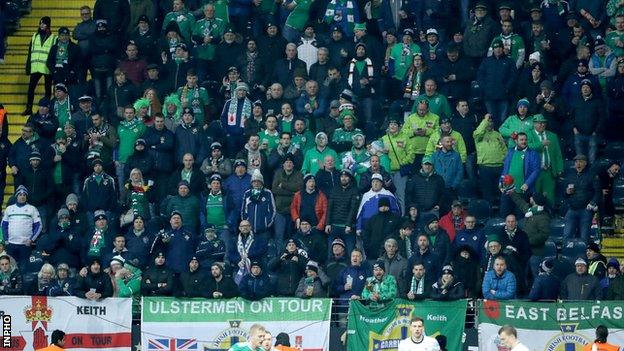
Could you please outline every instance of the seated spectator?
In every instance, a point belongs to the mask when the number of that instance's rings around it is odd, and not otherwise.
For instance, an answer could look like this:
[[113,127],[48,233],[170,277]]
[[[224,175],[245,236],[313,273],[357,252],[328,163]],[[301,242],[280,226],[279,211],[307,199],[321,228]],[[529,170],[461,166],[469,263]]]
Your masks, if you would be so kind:
[[96,258],[100,260],[106,259],[106,257],[113,249],[113,229],[109,225],[107,212],[101,210],[94,211],[94,222],[95,224],[93,228],[83,236],[82,253],[82,257],[88,262],[92,262],[92,259]]
[[141,294],[144,296],[172,296],[174,289],[174,274],[170,269],[166,267],[166,260],[164,252],[158,252],[155,257],[153,263],[143,274],[143,278],[141,282]]
[[539,274],[534,279],[533,285],[531,289],[528,297],[531,301],[548,300],[556,300],[559,295],[560,283],[556,276],[552,272],[554,265],[551,259],[547,259],[542,261],[539,267]]
[[94,301],[113,296],[113,288],[109,276],[102,271],[100,258],[94,257],[89,260],[87,268],[82,271],[86,271],[84,275],[81,273],[77,281],[74,291],[75,296],[88,299]]
[[188,269],[180,274],[179,285],[175,292],[175,297],[185,297],[189,298],[194,297],[207,297],[207,292],[206,285],[207,277],[204,271],[200,269],[200,263],[196,256],[192,256],[188,264]]
[[485,299],[500,300],[505,300],[514,299],[516,296],[516,279],[513,273],[507,270],[507,266],[506,259],[502,256],[495,257],[494,265],[494,269],[486,272],[482,286],[482,294]]
[[334,289],[337,293],[342,301],[338,302],[342,305],[348,304],[343,300],[353,300],[360,299],[366,282],[366,277],[369,277],[372,273],[369,267],[362,265],[363,255],[362,251],[356,248],[351,253],[350,266],[344,269],[337,278],[337,279],[333,281]]
[[405,278],[405,273],[407,270],[407,259],[398,252],[398,242],[393,238],[387,238],[383,246],[383,253],[379,256],[379,260],[384,262],[388,274],[394,277],[397,282],[398,290],[400,292],[405,290],[406,281]]
[[314,261],[308,261],[305,271],[306,276],[301,278],[295,293],[295,296],[301,298],[319,298],[327,296],[327,292],[325,287],[319,276],[319,269],[318,264]]
[[327,240],[325,236],[322,232],[311,226],[310,221],[302,220],[298,231],[293,235],[293,239],[297,242],[301,249],[307,253],[309,259],[318,263],[321,264],[325,263],[327,256]]
[[141,290],[142,272],[138,266],[138,260],[130,259],[125,259],[121,256],[116,258],[123,260],[123,266],[115,273],[114,280],[115,297],[133,297],[133,304],[138,303],[138,299],[141,295]]
[[417,261],[413,263],[411,273],[411,277],[406,285],[407,291],[404,295],[407,299],[412,300],[422,300],[426,299],[430,297],[433,284],[437,279],[431,274],[427,274],[425,266],[422,261]]
[[[343,270],[348,267],[349,263],[349,256],[346,251],[346,246],[344,242],[339,238],[337,238],[332,241],[331,246],[331,253],[325,265],[325,271],[330,281],[334,282],[338,277]],[[333,297],[334,291],[331,289],[330,293]]]
[[596,276],[600,281],[604,278],[607,272],[607,260],[605,256],[601,254],[600,246],[594,242],[592,242],[587,246],[586,253],[588,265],[588,274]]
[[53,282],[56,278],[56,273],[54,267],[48,263],[44,263],[37,275],[37,279],[31,280],[29,286],[25,286],[24,293],[32,296],[49,296],[51,287]]
[[[76,283],[75,279],[69,277],[70,271],[70,267],[64,263],[60,263],[56,269],[57,276],[50,284],[48,291],[48,296],[73,296]],[[0,264],[1,267],[1,261]]]
[[207,268],[212,266],[214,262],[224,262],[226,251],[226,247],[224,241],[217,237],[216,231],[214,225],[209,224],[204,231],[204,237],[198,245],[195,255],[199,260],[202,267]]
[[469,246],[477,256],[477,260],[481,258],[483,249],[485,247],[486,239],[482,229],[476,227],[476,217],[472,215],[468,214],[463,220],[466,228],[457,231],[455,238],[452,241],[452,248],[453,252],[457,252],[460,247],[465,246]]
[[460,299],[465,297],[465,290],[463,285],[461,281],[456,280],[454,276],[453,267],[449,265],[442,267],[442,276],[438,280],[432,287],[431,298],[435,300],[442,300],[447,301]]
[[264,273],[261,264],[257,260],[250,263],[250,271],[243,276],[239,284],[240,296],[248,300],[258,300],[270,296],[273,290],[270,280],[267,274]]
[[432,252],[436,254],[439,258],[441,264],[446,264],[450,257],[451,252],[450,241],[448,234],[439,226],[439,220],[434,214],[430,214],[424,217],[424,233],[428,235],[429,241],[431,244],[430,248]]
[[207,296],[212,298],[219,299],[223,298],[227,299],[239,296],[239,288],[231,277],[224,276],[224,266],[219,262],[214,262],[210,267],[211,274],[206,282],[207,292]]
[[563,300],[599,300],[602,296],[602,291],[600,288],[600,284],[599,279],[592,275],[588,274],[587,263],[584,258],[578,258],[575,262],[575,272],[568,275],[561,283],[560,298]]
[[378,261],[373,264],[373,276],[366,279],[366,284],[362,294],[362,300],[371,301],[372,306],[388,300],[394,299],[397,295],[397,283],[393,276],[386,274],[385,269],[385,265],[383,261]]
[[451,242],[453,242],[458,231],[465,229],[465,220],[468,212],[464,209],[463,205],[460,200],[455,200],[452,204],[450,212],[440,218],[439,223],[439,227],[445,231],[448,235]]
[[454,276],[456,281],[461,282],[464,288],[466,297],[470,298],[474,298],[478,297],[481,286],[482,274],[480,264],[480,257],[472,247],[468,245],[463,245],[452,252],[450,263],[454,270]]
[[609,285],[607,289],[606,299],[611,300],[624,300],[624,274],[619,274],[612,279],[610,279]]
[[21,295],[23,292],[22,281],[22,277],[16,265],[11,264],[11,260],[8,255],[0,256],[0,295]]
[[267,251],[267,241],[260,236],[257,236],[256,233],[251,230],[251,223],[246,220],[242,220],[239,225],[239,233],[234,241],[230,246],[230,250],[227,256],[229,263],[237,268],[241,276],[249,272],[251,268],[250,264],[254,261],[258,261],[262,260]]
[[306,252],[298,248],[298,243],[293,239],[289,239],[286,244],[285,250],[279,256],[274,258],[269,262],[268,267],[269,270],[277,274],[277,287],[274,291],[281,296],[293,296],[297,288],[300,279],[303,275],[306,268],[306,264],[308,260]]
[[608,260],[607,266],[607,273],[605,277],[601,281],[601,286],[603,290],[603,297],[607,298],[608,294],[608,289],[612,282],[616,280],[621,274],[620,269],[620,265],[617,258],[613,257]]

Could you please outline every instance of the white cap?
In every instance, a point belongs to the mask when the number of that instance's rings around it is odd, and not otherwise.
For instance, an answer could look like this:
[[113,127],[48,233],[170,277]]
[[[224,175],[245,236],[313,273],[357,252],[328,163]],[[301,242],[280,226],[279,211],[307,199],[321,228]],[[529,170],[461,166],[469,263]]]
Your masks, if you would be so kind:
[[429,28],[428,30],[427,28],[426,35],[432,34],[439,35],[437,30],[434,28]]

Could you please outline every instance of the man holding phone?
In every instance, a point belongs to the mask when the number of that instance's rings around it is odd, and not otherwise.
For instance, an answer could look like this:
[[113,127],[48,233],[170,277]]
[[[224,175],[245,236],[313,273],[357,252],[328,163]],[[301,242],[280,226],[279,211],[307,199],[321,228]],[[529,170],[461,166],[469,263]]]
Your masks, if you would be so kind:
[[415,155],[414,164],[420,164],[425,153],[427,144],[432,133],[439,128],[439,116],[433,113],[429,109],[429,102],[425,99],[421,99],[416,106],[416,112],[407,117],[403,126],[401,132],[407,139],[407,144],[406,148]]

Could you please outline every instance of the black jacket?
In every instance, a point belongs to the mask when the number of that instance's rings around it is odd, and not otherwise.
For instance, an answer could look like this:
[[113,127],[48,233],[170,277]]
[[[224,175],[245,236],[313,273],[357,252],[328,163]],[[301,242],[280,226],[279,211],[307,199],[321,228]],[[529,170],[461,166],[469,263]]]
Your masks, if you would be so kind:
[[331,192],[331,196],[329,196],[329,200],[327,216],[327,225],[340,225],[349,226],[353,228],[354,226],[360,199],[360,195],[352,180],[348,186],[344,187],[338,183]]
[[444,195],[444,191],[445,187],[444,180],[440,175],[434,173],[426,177],[420,174],[420,172],[416,172],[416,174],[409,179],[406,186],[405,201],[406,204],[415,204],[419,211],[420,212],[429,211],[435,206],[440,204]]
[[465,297],[465,290],[462,282],[458,281],[453,281],[448,287],[444,287],[444,286],[440,278],[432,287],[431,298],[435,300],[447,300],[445,301],[453,300],[457,300]]
[[[173,272],[164,265],[161,266],[153,265],[143,272],[141,284],[141,294],[144,296],[171,296],[174,290],[174,277]],[[165,283],[165,286],[157,287],[160,283]]]
[[100,293],[102,298],[112,297],[113,293],[113,289],[110,277],[106,274],[102,272],[95,274],[88,272],[86,277],[79,277],[74,291],[75,296],[83,298],[86,298],[85,294],[91,290],[89,289],[95,289],[95,293]]
[[300,230],[296,232],[293,238],[299,242],[298,245],[308,253],[308,258],[320,264],[324,264],[327,257],[327,239],[325,234],[320,232],[315,228],[311,228],[310,232],[304,235]]
[[401,222],[401,217],[390,211],[386,212],[380,212],[369,219],[366,223],[363,230],[362,237],[367,259],[374,260],[379,257],[383,249],[385,239],[391,234],[397,230]]
[[215,278],[211,276],[207,279],[206,283],[207,289],[207,295],[209,298],[213,298],[213,292],[220,292],[223,296],[220,298],[231,298],[239,296],[239,291],[238,287],[232,278],[224,276],[223,275],[221,281],[217,282]]
[[598,178],[594,173],[590,171],[589,167],[586,166],[584,170],[580,173],[576,172],[568,176],[564,184],[574,184],[574,192],[571,194],[566,194],[567,205],[574,210],[584,209],[589,203],[598,204],[600,193],[600,186]]
[[50,198],[54,190],[55,186],[49,171],[44,169],[41,166],[36,169],[30,167],[23,169],[21,174],[24,186],[28,189],[29,193],[28,199],[30,204],[37,207],[44,205]]
[[570,112],[573,119],[573,125],[581,135],[590,135],[593,133],[602,133],[603,124],[603,119],[606,114],[605,103],[603,99],[592,95],[589,99],[580,98]]
[[153,171],[160,173],[170,173],[174,167],[174,149],[175,137],[173,133],[166,128],[160,131],[153,127],[148,127],[142,138],[146,141],[146,146],[154,160]]
[[[414,294],[414,300],[422,300],[427,299],[431,297],[432,287],[433,283],[435,283],[435,276],[431,273],[426,272],[424,276],[423,287],[421,292],[417,293],[417,284],[419,284],[419,281],[415,281],[412,273],[411,272],[411,268],[407,268],[410,273],[405,285],[405,289],[401,295],[402,298],[410,299],[407,295],[411,292]],[[416,284],[412,290],[412,283]]]
[[328,171],[323,167],[318,170],[315,176],[316,180],[316,184],[319,189],[330,199],[334,187],[339,186],[340,182],[340,173],[335,167],[332,171]]
[[[303,276],[307,262],[307,258],[298,253],[294,254],[290,254],[283,252],[279,256],[274,258],[269,262],[268,267],[269,269],[277,274],[277,282],[276,293],[282,296],[293,296],[297,288],[299,281]],[[284,254],[286,254],[285,258],[280,257]],[[292,260],[297,256],[297,261]]]
[[0,295],[21,295],[23,292],[22,277],[20,273],[17,268],[13,268],[13,269],[9,275],[8,279],[0,282]]
[[206,287],[207,275],[199,268],[193,272],[189,270],[182,272],[179,279],[180,283],[175,292],[175,296],[180,297],[207,297],[207,285]]

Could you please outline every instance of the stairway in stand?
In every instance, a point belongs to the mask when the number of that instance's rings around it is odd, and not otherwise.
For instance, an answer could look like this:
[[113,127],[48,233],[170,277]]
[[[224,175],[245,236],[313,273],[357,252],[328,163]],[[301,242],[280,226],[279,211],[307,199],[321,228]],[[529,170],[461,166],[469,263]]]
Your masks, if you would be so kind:
[[[52,19],[52,32],[57,35],[59,26],[67,26],[73,34],[73,29],[80,21],[79,8],[85,4],[93,8],[94,0],[65,0],[61,1],[39,0],[32,0],[32,11],[20,19],[20,27],[13,35],[8,38],[8,45],[4,65],[0,65],[0,101],[8,112],[9,116],[9,138],[12,142],[19,138],[21,133],[21,127],[29,117],[20,115],[25,110],[28,82],[28,78],[25,74],[25,64],[28,53],[28,48],[32,36],[37,29],[41,17],[48,16]],[[4,207],[8,199],[14,191],[12,175],[8,175],[3,204]],[[36,90],[33,110],[36,110],[37,101],[44,95],[43,78]]]

